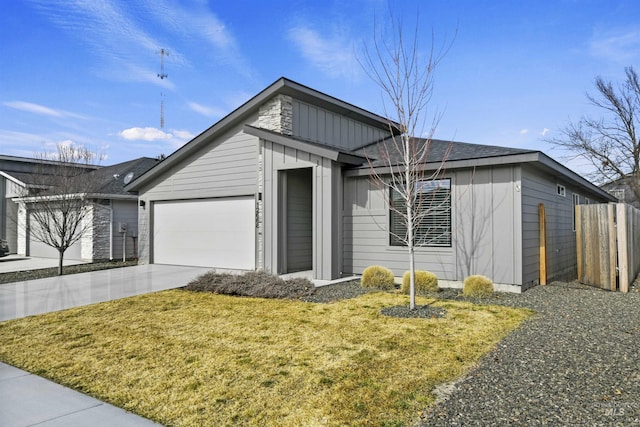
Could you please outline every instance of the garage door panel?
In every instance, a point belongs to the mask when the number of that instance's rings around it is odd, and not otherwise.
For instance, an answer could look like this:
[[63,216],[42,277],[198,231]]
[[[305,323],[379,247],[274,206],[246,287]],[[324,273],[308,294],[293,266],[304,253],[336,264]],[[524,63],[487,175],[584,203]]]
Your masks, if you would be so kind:
[[[33,257],[54,258],[59,258],[59,254],[58,250],[42,242],[35,237],[40,226],[36,220],[30,215],[29,225],[30,229],[29,236],[29,256]],[[78,240],[65,251],[64,255],[64,259],[73,260],[81,260],[81,242]]]
[[168,202],[155,202],[154,207],[154,262],[160,264],[188,265],[232,269],[251,270],[255,268],[255,200],[251,197]]

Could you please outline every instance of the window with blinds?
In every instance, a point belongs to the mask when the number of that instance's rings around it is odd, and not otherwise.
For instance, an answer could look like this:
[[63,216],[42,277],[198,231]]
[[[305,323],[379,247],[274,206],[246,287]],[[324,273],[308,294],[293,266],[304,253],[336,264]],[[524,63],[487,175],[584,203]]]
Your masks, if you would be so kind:
[[[450,179],[434,180],[416,182],[416,190],[414,240],[414,246],[433,247],[451,247],[451,188]],[[390,245],[395,246],[405,246],[408,239],[404,201],[400,194],[391,188],[390,231]]]

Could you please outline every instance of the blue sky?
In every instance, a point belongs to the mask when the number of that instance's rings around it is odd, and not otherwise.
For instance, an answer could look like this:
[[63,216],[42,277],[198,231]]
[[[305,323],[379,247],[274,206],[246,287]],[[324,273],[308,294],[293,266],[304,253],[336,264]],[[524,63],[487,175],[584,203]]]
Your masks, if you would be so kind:
[[[276,1],[134,0],[2,0],[0,23],[0,154],[28,156],[52,149],[57,143],[82,144],[105,156],[102,164],[111,164],[139,157],[169,154],[280,77],[283,76],[376,113],[383,114],[382,93],[362,70],[356,58],[365,43],[370,43],[374,30],[374,18],[383,27],[388,16],[388,2],[375,0]],[[592,89],[595,75],[616,81],[624,78],[624,67],[640,63],[640,5],[636,0],[440,1],[390,1],[398,17],[411,27],[419,10],[420,45],[427,50],[433,33],[436,44],[453,40],[453,45],[435,73],[435,91],[428,114],[438,111],[443,114],[435,136],[443,139],[541,150],[563,162],[564,154],[541,140],[553,136],[570,120],[576,120],[585,114],[600,114],[589,106],[584,94]],[[165,64],[166,79],[159,79],[161,48],[169,51]],[[164,93],[165,127],[160,129],[160,93]],[[582,167],[577,161],[568,163],[581,172]]]

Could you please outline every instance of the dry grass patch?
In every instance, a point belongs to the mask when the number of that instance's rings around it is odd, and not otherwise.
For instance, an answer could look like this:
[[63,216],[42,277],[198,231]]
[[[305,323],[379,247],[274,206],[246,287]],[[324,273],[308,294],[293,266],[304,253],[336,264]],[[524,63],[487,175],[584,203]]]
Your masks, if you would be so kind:
[[[330,304],[247,298],[174,290],[0,323],[0,360],[79,390],[166,425],[194,426],[211,425],[309,426],[314,425],[405,425],[415,421],[418,413],[433,403],[433,387],[463,374],[485,353],[529,315],[525,310],[451,302],[435,303],[446,308],[449,314],[443,319],[400,319],[379,315],[381,307],[407,303],[407,296],[383,293],[374,293]],[[420,305],[429,301],[418,298]]]

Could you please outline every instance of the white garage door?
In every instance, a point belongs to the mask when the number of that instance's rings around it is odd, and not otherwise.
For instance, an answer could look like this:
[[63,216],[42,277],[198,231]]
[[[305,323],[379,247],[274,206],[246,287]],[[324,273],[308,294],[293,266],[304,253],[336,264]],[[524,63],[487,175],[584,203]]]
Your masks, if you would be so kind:
[[227,269],[254,270],[255,266],[255,204],[254,197],[161,202],[155,202],[153,216],[153,263],[199,266]]
[[[29,235],[29,256],[35,257],[58,258],[59,254],[58,250],[36,239],[37,233],[31,231],[35,228],[39,227],[38,223],[30,216],[29,228],[31,229]],[[64,254],[64,259],[71,260],[81,260],[81,242],[77,241],[66,250]]]

